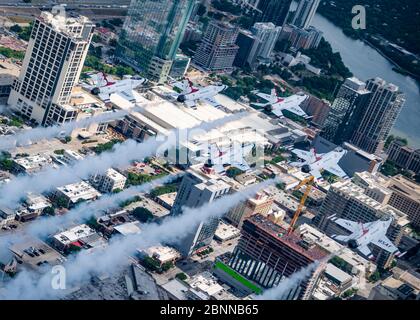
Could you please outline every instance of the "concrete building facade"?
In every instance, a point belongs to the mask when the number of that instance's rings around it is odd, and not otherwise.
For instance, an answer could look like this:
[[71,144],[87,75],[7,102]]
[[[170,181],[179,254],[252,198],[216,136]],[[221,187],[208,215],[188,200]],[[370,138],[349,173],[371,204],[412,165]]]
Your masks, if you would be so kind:
[[28,46],[19,77],[14,84],[8,102],[12,109],[19,112],[25,117],[39,124],[45,124],[51,108],[55,105],[69,104],[72,91],[80,76],[93,34],[94,26],[86,17],[67,18],[47,12],[42,12],[41,16],[35,20]]

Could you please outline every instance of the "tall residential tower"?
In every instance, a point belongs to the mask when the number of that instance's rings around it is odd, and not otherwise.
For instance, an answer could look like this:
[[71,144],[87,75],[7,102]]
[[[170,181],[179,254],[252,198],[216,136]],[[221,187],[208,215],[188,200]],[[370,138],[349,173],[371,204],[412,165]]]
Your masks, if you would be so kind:
[[324,125],[322,136],[328,140],[340,146],[342,143],[351,139],[354,129],[360,122],[370,97],[370,92],[366,88],[366,84],[354,77],[345,80],[345,81],[339,90],[337,96],[332,105],[328,116]]
[[45,124],[51,108],[55,105],[69,104],[73,87],[78,83],[93,33],[94,25],[86,17],[68,18],[60,14],[54,15],[48,12],[42,12],[41,16],[35,20],[19,78],[15,82],[8,101],[11,108],[19,112],[25,117],[39,124]]
[[370,153],[377,153],[381,151],[385,141],[400,112],[405,100],[403,93],[399,89],[398,87],[391,83],[387,84],[383,79],[379,78],[367,80],[366,89],[372,92],[372,95],[362,117],[359,125],[355,130],[351,143]]
[[315,15],[315,14],[320,2],[320,0],[300,0],[291,23],[292,24],[300,28],[306,29],[307,28],[311,25],[312,20]]
[[169,73],[178,49],[184,35],[185,30],[195,4],[194,0],[132,0],[120,37],[116,51],[116,55],[119,60],[131,66],[138,71],[143,73],[151,79],[160,82],[165,82]]

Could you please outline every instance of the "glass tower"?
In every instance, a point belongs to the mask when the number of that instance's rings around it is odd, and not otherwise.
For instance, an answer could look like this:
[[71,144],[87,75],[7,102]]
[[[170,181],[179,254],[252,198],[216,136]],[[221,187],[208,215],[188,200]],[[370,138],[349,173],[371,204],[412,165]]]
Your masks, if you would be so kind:
[[132,0],[121,34],[116,54],[118,59],[135,68],[135,69],[156,80],[166,76],[165,73],[169,71],[183,37],[185,30],[193,9],[195,2],[194,0]]

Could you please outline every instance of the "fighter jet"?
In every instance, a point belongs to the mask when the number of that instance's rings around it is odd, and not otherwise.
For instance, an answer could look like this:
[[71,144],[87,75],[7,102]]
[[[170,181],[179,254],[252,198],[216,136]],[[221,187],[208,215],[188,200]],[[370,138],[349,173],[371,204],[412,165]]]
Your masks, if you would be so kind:
[[206,163],[210,160],[210,162],[213,166],[214,172],[220,173],[224,172],[226,166],[230,166],[235,167],[243,171],[247,171],[250,170],[250,167],[245,159],[245,157],[251,153],[254,147],[253,145],[248,145],[240,148],[240,150],[236,150],[236,148],[230,147],[221,149],[215,144],[210,144],[208,153],[207,153],[199,157],[195,158],[196,161]]
[[324,154],[317,154],[313,147],[310,151],[306,151],[298,149],[293,149],[291,152],[304,161],[302,162],[296,162],[290,163],[294,166],[301,167],[303,172],[310,173],[317,179],[322,178],[321,171],[325,170],[337,176],[342,178],[347,176],[345,172],[341,168],[338,164],[339,160],[348,152],[341,148],[337,148],[334,150]]
[[348,220],[339,218],[332,218],[331,220],[345,229],[351,232],[351,234],[347,236],[339,235],[333,235],[334,239],[341,242],[347,243],[350,248],[356,249],[365,256],[372,260],[373,255],[367,245],[371,243],[389,252],[394,253],[398,256],[401,256],[401,254],[396,246],[387,238],[386,233],[393,220],[391,216],[388,220],[379,220],[363,224]]
[[277,95],[276,89],[272,89],[271,94],[257,93],[257,95],[267,101],[267,103],[255,104],[256,106],[265,107],[271,106],[271,110],[275,115],[279,117],[283,117],[282,111],[285,110],[289,111],[301,117],[308,118],[309,116],[299,107],[302,102],[306,100],[308,96],[303,94],[296,94],[289,97],[282,98]]
[[202,100],[200,101],[205,101],[216,107],[221,105],[213,98],[218,94],[229,87],[225,85],[210,85],[206,87],[195,87],[189,79],[186,79],[181,82],[174,85],[183,91],[177,97],[177,101],[183,103],[189,107],[194,107],[197,101]]
[[94,86],[87,86],[86,88],[90,89],[91,93],[99,96],[102,100],[107,101],[110,99],[110,95],[114,93],[125,93],[129,94],[129,92],[134,90],[137,87],[143,84],[147,83],[147,79],[142,78],[138,77],[128,77],[122,80],[111,81],[107,78],[106,74],[102,72],[96,76],[96,80]]

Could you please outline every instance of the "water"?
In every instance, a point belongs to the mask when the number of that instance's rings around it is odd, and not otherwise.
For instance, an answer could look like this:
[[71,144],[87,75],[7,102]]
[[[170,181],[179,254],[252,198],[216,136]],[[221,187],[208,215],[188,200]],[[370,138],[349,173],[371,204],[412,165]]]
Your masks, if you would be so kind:
[[406,101],[391,133],[408,139],[410,146],[420,148],[420,83],[411,77],[400,74],[394,71],[391,63],[374,49],[363,42],[348,37],[343,33],[341,29],[325,18],[316,13],[312,25],[324,32],[324,37],[331,45],[334,51],[339,51],[342,57],[344,63],[356,77],[364,81],[379,76],[388,82],[395,83],[405,95]]

